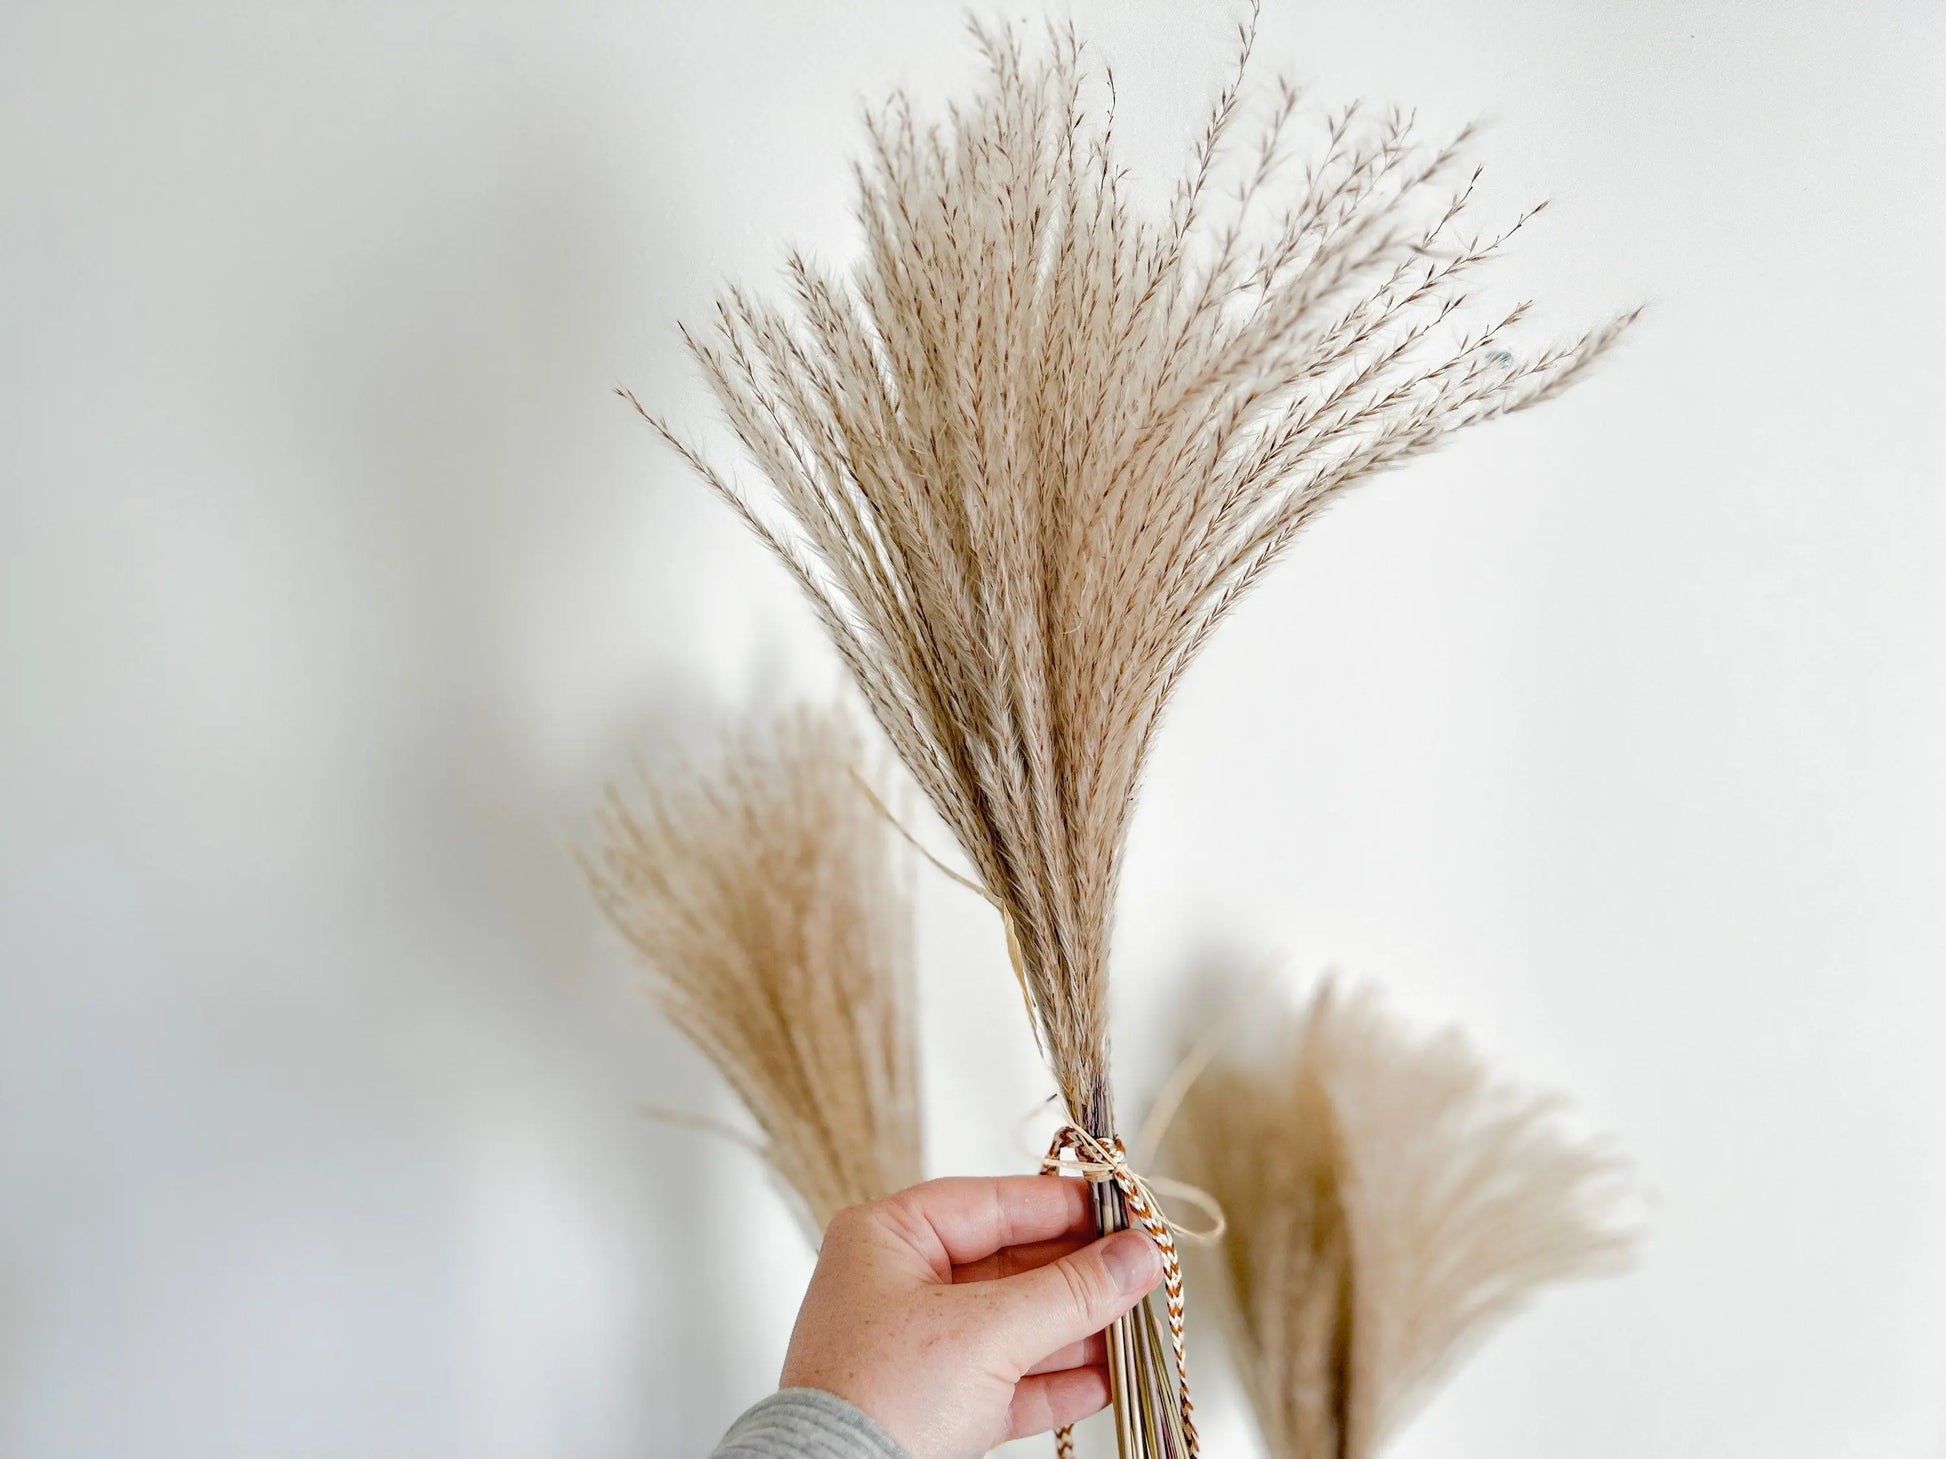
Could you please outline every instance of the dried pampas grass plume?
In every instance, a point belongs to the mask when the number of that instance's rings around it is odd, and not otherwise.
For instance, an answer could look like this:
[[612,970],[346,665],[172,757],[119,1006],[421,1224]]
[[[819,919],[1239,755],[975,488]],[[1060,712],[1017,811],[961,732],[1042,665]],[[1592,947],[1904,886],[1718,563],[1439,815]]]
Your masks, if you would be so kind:
[[[1169,697],[1208,634],[1312,520],[1345,489],[1478,423],[1544,401],[1583,374],[1628,323],[1627,315],[1548,347],[1518,342],[1523,305],[1493,316],[1470,311],[1476,278],[1531,213],[1498,230],[1473,230],[1469,134],[1427,145],[1407,114],[1309,108],[1291,85],[1245,95],[1255,18],[1240,30],[1238,57],[1166,207],[1144,207],[1116,155],[1112,85],[1069,30],[1030,46],[1012,29],[972,27],[990,74],[982,92],[930,122],[902,95],[868,118],[869,150],[856,175],[864,255],[844,273],[792,256],[785,305],[730,289],[709,333],[684,333],[731,428],[766,485],[752,496],[658,418],[650,421],[788,568],[806,594],[881,725],[999,907],[1032,1025],[1068,1108],[1063,1139],[1115,1174],[1095,1189],[1103,1229],[1157,1218],[1118,1154],[1106,1015],[1110,923],[1127,826],[1144,762]],[[1164,1397],[1162,1344],[1148,1304],[1109,1329],[1119,1453],[1192,1457],[1198,1448],[1182,1344],[1182,1292],[1165,1231],[1161,1229],[1175,1395]]]
[[857,734],[839,713],[800,710],[737,732],[712,771],[699,775],[686,765],[643,776],[639,795],[609,790],[584,867],[600,906],[648,966],[652,996],[673,1024],[712,1061],[740,1098],[762,1134],[757,1149],[801,1203],[814,1237],[839,1208],[905,1188],[920,1179],[921,1155],[913,1035],[913,968],[909,905],[885,819],[860,789],[862,754]]
[[1327,983],[1306,1007],[1260,1035],[1275,1056],[1258,1062],[1227,1052],[1189,1087],[1169,1141],[1177,1163],[1223,1203],[1230,1232],[1221,1254],[1232,1352],[1270,1453],[1278,1459],[1372,1459],[1475,1343],[1548,1284],[1618,1269],[1632,1246],[1632,1229],[1617,1211],[1628,1181],[1620,1163],[1562,1130],[1559,1103],[1500,1083],[1459,1034],[1414,1038],[1387,1016],[1369,989],[1342,996]]
[[902,95],[868,118],[869,150],[856,175],[864,255],[844,273],[791,257],[787,305],[729,290],[708,333],[684,333],[727,420],[766,484],[754,497],[657,418],[652,422],[795,575],[892,742],[1003,910],[1036,1029],[1073,1119],[1104,1141],[1114,1135],[1105,993],[1111,912],[1128,818],[1146,754],[1172,690],[1214,626],[1319,513],[1345,489],[1478,423],[1539,403],[1578,378],[1627,324],[1629,315],[1547,347],[1519,344],[1523,305],[1486,317],[1471,308],[1476,279],[1531,213],[1497,230],[1474,231],[1470,133],[1427,144],[1407,113],[1312,109],[1288,83],[1252,99],[1243,87],[1254,21],[1166,208],[1144,208],[1116,156],[1112,87],[1071,31],[1030,47],[1013,30],[972,27],[990,73],[984,91],[930,122]]

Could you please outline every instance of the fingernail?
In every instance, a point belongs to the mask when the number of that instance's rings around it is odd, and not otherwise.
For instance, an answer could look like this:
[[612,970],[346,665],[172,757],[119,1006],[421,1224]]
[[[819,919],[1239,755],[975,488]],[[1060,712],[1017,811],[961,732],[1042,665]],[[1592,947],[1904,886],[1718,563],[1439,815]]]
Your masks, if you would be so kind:
[[1101,1258],[1117,1290],[1124,1295],[1135,1295],[1146,1291],[1154,1285],[1161,1275],[1161,1254],[1152,1240],[1141,1232],[1129,1230],[1117,1233],[1110,1237],[1101,1248]]

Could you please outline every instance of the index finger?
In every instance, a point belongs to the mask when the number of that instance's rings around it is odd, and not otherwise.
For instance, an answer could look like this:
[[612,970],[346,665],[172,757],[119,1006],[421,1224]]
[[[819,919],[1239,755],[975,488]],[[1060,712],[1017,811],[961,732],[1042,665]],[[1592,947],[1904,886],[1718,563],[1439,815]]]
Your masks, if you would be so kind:
[[930,1227],[954,1267],[983,1259],[1004,1248],[1070,1235],[1095,1235],[1096,1219],[1087,1181],[1045,1174],[1001,1177],[949,1177],[921,1183],[893,1198]]

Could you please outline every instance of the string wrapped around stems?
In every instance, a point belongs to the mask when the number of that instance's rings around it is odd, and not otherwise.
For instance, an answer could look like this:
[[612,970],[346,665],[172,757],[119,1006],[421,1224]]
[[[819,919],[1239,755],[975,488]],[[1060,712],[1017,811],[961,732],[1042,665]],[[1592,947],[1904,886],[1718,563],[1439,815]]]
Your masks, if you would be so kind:
[[[1033,1027],[1075,1127],[1106,1146],[1116,1138],[1105,994],[1113,903],[1129,817],[1145,760],[1168,699],[1208,634],[1311,521],[1344,490],[1472,425],[1543,401],[1579,376],[1629,322],[1626,316],[1552,346],[1522,345],[1523,305],[1470,324],[1473,283],[1525,217],[1496,232],[1473,232],[1469,135],[1427,146],[1406,114],[1309,110],[1292,86],[1273,88],[1254,116],[1243,85],[1255,20],[1167,209],[1141,207],[1115,151],[1110,86],[1069,30],[1031,48],[1012,30],[972,27],[990,71],[984,91],[931,124],[901,95],[871,115],[856,183],[865,254],[846,275],[791,257],[786,307],[730,289],[708,334],[684,333],[731,428],[768,486],[765,506],[657,417],[648,418],[795,576],[887,735],[1000,909]],[[1105,1227],[1126,1218],[1123,1198],[1104,1185]],[[1138,1435],[1123,1455],[1166,1452]]]
[[[1131,1316],[1132,1331],[1116,1326],[1107,1334],[1112,1388],[1127,1395],[1160,1396],[1164,1401],[1116,1408],[1121,1448],[1143,1453],[1194,1454],[1199,1447],[1186,1356],[1184,1286],[1177,1237],[1202,1245],[1222,1238],[1226,1217],[1207,1192],[1172,1181],[1151,1180],[1136,1173],[1119,1138],[1106,1145],[1071,1123],[1058,1131],[1042,1164],[1043,1173],[1081,1176],[1095,1185],[1096,1213],[1104,1234],[1130,1224],[1146,1231],[1161,1253],[1164,1272],[1162,1292],[1169,1335],[1170,1363],[1166,1371],[1153,1307],[1146,1300]],[[1157,1186],[1202,1207],[1212,1224],[1201,1230],[1182,1227],[1163,1213]],[[1073,1444],[1070,1427],[1056,1430],[1059,1459],[1073,1459]]]

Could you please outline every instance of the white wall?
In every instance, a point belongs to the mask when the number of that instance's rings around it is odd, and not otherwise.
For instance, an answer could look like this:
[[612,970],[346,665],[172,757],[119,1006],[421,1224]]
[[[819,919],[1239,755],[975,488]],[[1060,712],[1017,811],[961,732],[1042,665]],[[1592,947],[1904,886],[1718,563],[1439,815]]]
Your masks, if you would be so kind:
[[[0,1451],[13,1459],[694,1455],[772,1380],[808,1257],[747,1159],[639,1117],[643,1102],[727,1111],[715,1083],[630,994],[627,962],[592,917],[564,852],[631,742],[779,680],[821,692],[835,671],[779,574],[607,393],[622,381],[689,420],[707,410],[672,332],[728,277],[763,279],[787,239],[841,252],[857,98],[904,80],[933,94],[971,78],[957,4],[178,4],[10,6],[0,24],[0,503]],[[1488,112],[1495,198],[1557,200],[1512,266],[1568,323],[1645,298],[1653,311],[1617,360],[1569,398],[1371,487],[1320,526],[1185,684],[1139,817],[1119,952],[1125,1079],[1154,1080],[1175,973],[1211,945],[1284,953],[1293,986],[1328,962],[1381,977],[1416,1016],[1460,1018],[1515,1071],[1570,1090],[1637,1155],[1656,1192],[1656,1233],[1634,1278],[1560,1294],[1487,1349],[1396,1450],[1399,1457],[1946,1456],[1946,516],[1941,490],[1942,8],[1935,4],[1272,4],[1262,50],[1335,94],[1417,102],[1435,122]],[[925,886],[929,1027],[937,1168],[1024,1167],[1019,1116],[1042,1091],[990,920],[960,892]],[[1221,7],[1087,1],[1075,13],[1114,63],[1138,163],[1168,160],[1227,53]],[[1217,1453],[1250,1452],[1207,1344]]]

